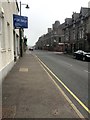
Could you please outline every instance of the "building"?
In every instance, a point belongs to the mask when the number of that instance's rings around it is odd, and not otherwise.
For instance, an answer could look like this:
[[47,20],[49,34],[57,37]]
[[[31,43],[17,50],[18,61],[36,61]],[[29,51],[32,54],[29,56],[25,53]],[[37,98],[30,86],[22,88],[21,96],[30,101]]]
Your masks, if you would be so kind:
[[13,26],[13,14],[18,14],[19,10],[17,1],[15,0],[13,0],[13,2],[9,0],[4,0],[4,2],[1,1],[3,0],[0,0],[0,83],[2,82],[2,78],[3,80],[4,78],[11,69],[13,67],[14,63],[14,58],[17,57],[18,57],[19,51],[19,30],[15,30]]
[[36,44],[36,49],[46,50],[55,51],[62,51],[60,48],[62,47],[59,47],[63,45],[62,44],[61,42],[63,41],[63,33],[61,27],[62,29],[63,25],[62,23],[61,25],[59,21],[55,21],[55,22],[56,23],[52,24],[52,28],[48,28],[48,30],[47,34],[42,35],[44,36],[39,37],[38,42]]
[[70,43],[72,32],[71,34],[72,30],[72,18],[66,18],[65,21],[65,25],[63,29],[64,31],[64,40],[65,48],[65,52],[71,51],[70,50]]
[[81,13],[73,13],[72,18],[65,19],[65,23],[64,34],[65,38],[64,36],[65,44],[66,44],[65,49],[66,49],[68,53],[72,53],[77,50],[79,49],[82,50],[86,51],[90,51],[90,8],[81,7],[80,12]]
[[48,28],[48,30],[47,34],[42,35],[44,36],[39,37],[39,39],[36,44],[36,48],[41,49],[56,51],[63,52],[72,53],[76,51],[76,50],[80,50],[89,51],[90,53],[90,8],[85,7],[81,7],[80,12],[80,13],[73,12],[72,17],[73,18],[66,18],[64,24],[63,22],[61,25],[59,21],[55,21],[55,22],[52,26],[52,28]]

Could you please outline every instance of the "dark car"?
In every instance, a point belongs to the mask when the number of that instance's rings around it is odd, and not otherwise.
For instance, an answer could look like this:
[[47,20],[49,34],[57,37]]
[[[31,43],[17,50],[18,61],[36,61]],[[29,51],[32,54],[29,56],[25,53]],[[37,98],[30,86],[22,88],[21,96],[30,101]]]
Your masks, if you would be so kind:
[[90,61],[90,53],[89,52],[85,52],[81,50],[77,50],[79,51],[74,52],[74,58],[79,59],[85,61]]
[[29,48],[30,51],[33,51],[33,48]]

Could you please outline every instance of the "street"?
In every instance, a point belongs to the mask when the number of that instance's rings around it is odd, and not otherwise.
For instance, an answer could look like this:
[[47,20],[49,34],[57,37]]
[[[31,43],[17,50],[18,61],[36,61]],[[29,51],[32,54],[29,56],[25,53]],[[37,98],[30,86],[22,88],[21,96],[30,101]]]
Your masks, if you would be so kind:
[[[23,59],[18,60],[18,61],[14,66],[3,82],[2,85],[2,118],[16,118],[14,119],[23,118],[32,118],[56,118],[84,118],[84,116],[76,109],[74,104],[68,99],[64,93],[58,86],[55,82],[50,76],[47,72],[42,66],[39,62],[39,61],[35,54],[36,52],[27,51],[22,58]],[[41,52],[38,53],[41,54]]]
[[0,0],[0,99],[0,119],[14,118],[16,119],[21,118],[25,119],[26,118],[42,118],[78,118],[86,120],[90,118],[90,85],[90,39],[90,0],[84,2],[80,0],[76,1],[58,1],[54,0],[52,1],[48,0],[42,1],[35,1],[13,0],[13,2],[10,0]]
[[[71,56],[60,54],[55,53],[55,52],[36,51],[32,54],[36,54],[43,63],[58,77],[77,98],[73,97],[71,96],[73,95],[68,94],[67,90],[64,89],[66,88],[62,88],[66,93],[69,97],[74,103],[77,107],[84,115],[87,114],[86,106],[88,109],[88,72],[89,74],[88,67],[88,62],[84,62],[79,60],[73,59],[72,56]],[[82,102],[80,105],[80,101]],[[59,86],[62,87],[62,85]],[[78,101],[76,100],[79,99]]]

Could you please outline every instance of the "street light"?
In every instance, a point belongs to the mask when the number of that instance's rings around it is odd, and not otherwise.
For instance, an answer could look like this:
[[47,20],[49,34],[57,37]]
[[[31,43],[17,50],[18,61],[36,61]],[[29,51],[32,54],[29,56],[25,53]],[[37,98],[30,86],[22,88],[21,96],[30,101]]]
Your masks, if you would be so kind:
[[[23,44],[22,39],[22,28],[19,29],[20,37],[20,57],[24,56],[23,55],[23,53],[22,42]],[[28,4],[22,4],[20,0],[20,17],[21,15],[21,5],[25,5],[26,7],[25,8],[29,9],[29,8]]]
[[29,8],[28,4],[22,4],[20,0],[20,17],[21,15],[21,5],[25,5],[26,7],[25,8],[29,9]]

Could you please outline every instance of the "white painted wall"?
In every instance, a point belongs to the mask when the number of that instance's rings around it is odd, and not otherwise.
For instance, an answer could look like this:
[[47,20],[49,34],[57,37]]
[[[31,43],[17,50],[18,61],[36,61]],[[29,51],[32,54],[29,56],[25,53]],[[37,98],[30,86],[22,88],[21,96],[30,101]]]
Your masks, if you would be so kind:
[[[14,47],[13,32],[14,28],[13,27],[13,14],[18,14],[18,12],[16,4],[16,0],[0,0],[0,120],[2,117],[2,81],[8,73],[12,68],[14,65]],[[19,30],[16,31],[15,29],[15,35],[17,34],[19,37]]]
[[[2,82],[2,78],[3,80],[4,78],[11,69],[13,67],[14,63],[14,48],[13,33],[13,29],[14,31],[13,24],[13,14],[18,14],[18,12],[15,0],[13,0],[13,2],[9,0],[9,2],[6,1],[8,0],[4,0],[4,2],[1,1],[3,0],[0,0],[0,13],[3,9],[4,14],[3,15],[4,17],[2,18],[1,16],[0,19],[2,23],[2,27],[1,28],[2,30],[0,34],[0,83]],[[15,29],[15,35],[18,34],[19,36],[19,30],[16,31]],[[3,44],[5,40],[5,45],[3,48]]]

